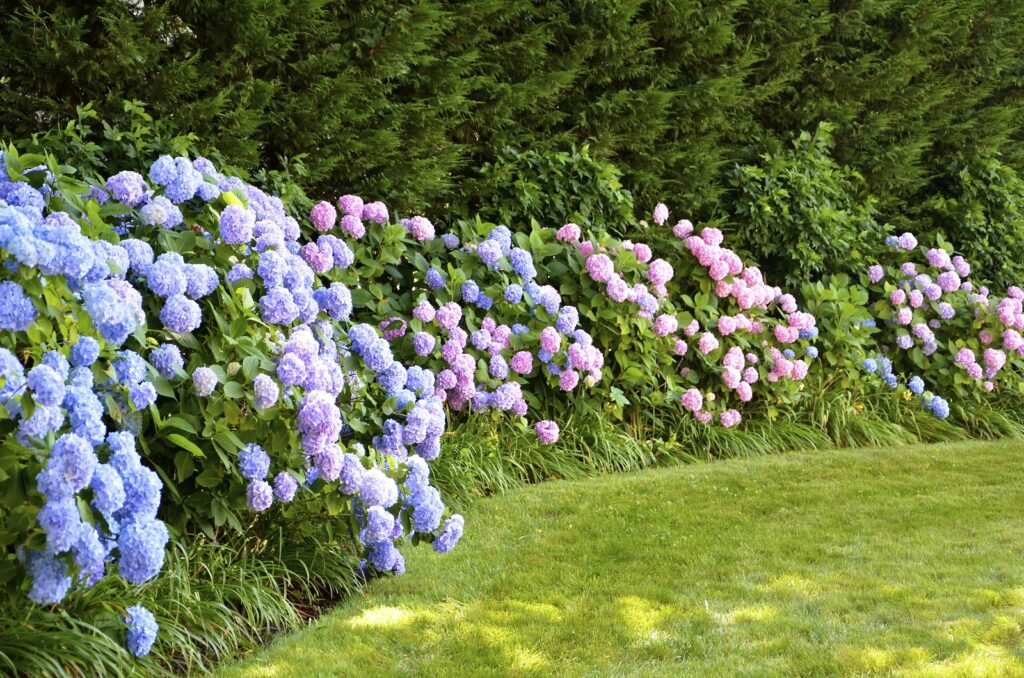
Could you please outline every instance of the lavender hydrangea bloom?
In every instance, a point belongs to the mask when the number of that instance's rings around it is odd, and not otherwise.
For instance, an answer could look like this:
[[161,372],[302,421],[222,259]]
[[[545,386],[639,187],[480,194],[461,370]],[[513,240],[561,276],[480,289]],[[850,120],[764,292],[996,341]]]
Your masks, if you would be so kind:
[[259,374],[254,380],[255,405],[258,409],[262,410],[270,408],[278,401],[279,395],[279,388],[276,382],[272,378],[265,374]]
[[387,508],[395,504],[398,498],[398,491],[397,486],[393,480],[387,476],[379,469],[373,468],[364,473],[359,486],[359,496],[365,506],[380,506]]
[[247,487],[247,501],[248,505],[253,511],[260,512],[267,510],[272,505],[273,497],[273,490],[269,483],[264,480],[252,480]]
[[494,240],[485,240],[478,245],[477,250],[477,254],[484,264],[493,269],[497,269],[500,265],[500,261],[503,255],[500,243]]
[[280,472],[275,476],[273,484],[273,493],[275,498],[280,501],[287,503],[293,500],[298,487],[298,482],[292,475],[286,472]]
[[241,280],[253,278],[254,274],[251,268],[244,264],[236,264],[226,273],[226,278],[229,284],[234,284]]
[[238,205],[228,205],[220,216],[219,222],[221,239],[226,243],[236,245],[247,244],[252,240],[256,216],[253,212]]
[[159,626],[153,614],[145,608],[140,606],[133,606],[126,609],[125,623],[129,626],[125,645],[134,656],[141,657],[149,654],[158,634]]
[[146,198],[148,194],[148,187],[142,175],[131,171],[122,171],[107,180],[106,187],[115,200],[128,206],[135,207],[141,204]]
[[213,393],[218,383],[218,378],[215,372],[208,367],[199,367],[194,370],[192,377],[195,390],[197,395],[201,397],[207,397]]

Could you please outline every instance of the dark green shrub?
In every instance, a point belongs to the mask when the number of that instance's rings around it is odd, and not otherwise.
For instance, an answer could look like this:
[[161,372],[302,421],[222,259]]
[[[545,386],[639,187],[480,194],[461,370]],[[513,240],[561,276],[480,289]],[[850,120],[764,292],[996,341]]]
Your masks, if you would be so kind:
[[995,157],[959,163],[944,193],[933,197],[925,204],[925,213],[932,217],[934,229],[943,234],[976,266],[978,280],[992,283],[1001,288],[1021,282],[1024,271],[1024,179],[1011,167]]
[[833,124],[821,123],[813,135],[804,131],[794,140],[792,149],[776,153],[764,153],[759,164],[738,166],[730,176],[735,193],[732,199],[735,228],[743,247],[758,257],[770,279],[779,280],[795,285],[828,273],[847,270],[858,265],[864,255],[873,251],[884,236],[886,228],[878,223],[874,199],[861,193],[863,184],[860,174],[851,168],[838,165],[831,155]]
[[482,218],[505,224],[528,224],[532,222],[549,227],[557,227],[568,222],[611,228],[618,231],[625,230],[636,223],[632,194],[622,186],[620,172],[614,164],[591,156],[588,145],[578,149],[574,147],[568,152],[549,152],[504,150],[495,161],[482,166],[479,192],[481,199],[479,211]]

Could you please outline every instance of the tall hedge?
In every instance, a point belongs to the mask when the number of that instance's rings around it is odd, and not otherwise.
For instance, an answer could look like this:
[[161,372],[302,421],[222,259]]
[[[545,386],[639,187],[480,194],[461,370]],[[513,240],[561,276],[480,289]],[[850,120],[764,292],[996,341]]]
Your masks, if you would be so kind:
[[728,176],[735,166],[787,147],[790,139],[824,121],[836,124],[834,157],[865,176],[865,190],[877,196],[882,220],[927,231],[936,220],[918,205],[931,202],[966,164],[997,155],[1019,172],[1024,158],[1018,121],[1024,112],[1020,86],[1024,65],[1024,5],[993,0],[871,0],[827,3],[820,0],[627,0],[611,3],[546,0],[300,0],[245,0],[228,4],[179,0],[140,3],[106,0],[90,3],[20,0],[0,20],[0,63],[4,64],[0,97],[0,136],[16,139],[74,116],[75,106],[94,99],[103,118],[119,115],[122,98],[138,100],[176,132],[192,132],[238,167],[279,167],[303,153],[311,191],[394,196],[397,208],[443,210],[450,206],[477,207],[484,186],[475,169],[495,160],[506,149],[564,151],[587,143],[595,157],[615,161],[640,205],[668,195],[696,218],[726,222],[731,207]]

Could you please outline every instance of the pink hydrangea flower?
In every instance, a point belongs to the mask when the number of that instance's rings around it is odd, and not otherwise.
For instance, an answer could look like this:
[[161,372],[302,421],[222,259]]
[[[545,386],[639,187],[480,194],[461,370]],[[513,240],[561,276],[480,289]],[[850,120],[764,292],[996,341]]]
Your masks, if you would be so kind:
[[550,445],[557,441],[559,436],[559,427],[555,422],[548,420],[539,421],[535,426],[535,431],[541,443],[545,445]]
[[736,389],[736,392],[741,402],[749,402],[753,396],[751,384],[745,381],[739,384]]
[[354,238],[358,239],[365,235],[366,231],[364,224],[358,215],[347,214],[342,218],[341,225],[342,229]]
[[335,224],[337,217],[337,212],[334,206],[328,202],[324,201],[320,201],[310,210],[310,218],[317,231],[324,232],[331,230]]
[[681,395],[681,403],[685,409],[695,413],[701,410],[703,403],[703,397],[700,391],[692,387]]
[[732,428],[739,424],[742,418],[740,413],[736,410],[731,409],[723,411],[720,415],[719,420],[722,426],[726,428]]
[[673,234],[678,238],[682,239],[691,235],[694,229],[693,225],[689,220],[683,219],[678,221],[673,228]]
[[662,259],[657,259],[648,264],[647,275],[648,279],[655,285],[659,284],[664,285],[673,278],[673,268],[669,263]]
[[656,225],[661,226],[666,222],[669,216],[669,211],[666,205],[662,203],[658,203],[654,208],[652,216]]
[[683,340],[678,338],[675,340],[674,349],[676,356],[683,356],[687,353],[688,347],[687,343]]
[[691,337],[699,331],[699,325],[698,320],[694,319],[684,328],[683,332],[686,337]]
[[338,198],[338,206],[345,215],[360,217],[364,206],[364,201],[360,196],[348,194]]
[[615,273],[613,261],[606,254],[595,254],[588,257],[586,261],[586,267],[590,276],[594,281],[601,282],[608,282]]
[[638,261],[642,263],[647,263],[652,258],[652,250],[648,245],[641,243],[634,246],[633,251]]
[[717,247],[721,245],[724,240],[724,237],[720,229],[709,227],[707,227],[701,230],[700,236],[704,243],[712,247]]
[[722,336],[727,336],[733,333],[736,329],[736,320],[729,316],[724,315],[719,317],[717,324],[717,329]]
[[584,241],[579,244],[578,248],[581,254],[585,257],[589,257],[594,254],[595,250],[593,243],[590,241]]
[[656,336],[660,336],[663,337],[673,333],[678,329],[678,323],[676,317],[670,314],[661,314],[655,318],[653,330]]
[[719,347],[719,341],[711,332],[706,332],[698,339],[698,350],[702,355],[706,355],[715,350]]
[[556,239],[565,242],[578,242],[581,236],[581,229],[576,223],[566,223],[556,232]]
[[559,351],[561,344],[561,336],[555,327],[548,326],[542,329],[540,336],[540,343],[543,350],[553,354]]
[[753,384],[757,382],[759,378],[759,374],[756,368],[752,367],[747,367],[743,372],[743,381],[749,384]]

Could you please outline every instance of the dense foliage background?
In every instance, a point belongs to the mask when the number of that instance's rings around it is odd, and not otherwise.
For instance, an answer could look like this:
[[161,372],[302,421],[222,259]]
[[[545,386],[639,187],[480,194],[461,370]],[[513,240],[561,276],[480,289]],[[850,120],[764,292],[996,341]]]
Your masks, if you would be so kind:
[[[506,150],[567,152],[588,143],[592,157],[616,163],[639,205],[673,195],[693,219],[718,220],[742,233],[758,225],[732,213],[734,167],[785,150],[802,131],[814,132],[822,121],[834,123],[834,159],[864,176],[859,190],[875,196],[879,221],[924,234],[941,227],[958,247],[979,236],[991,253],[1020,245],[1001,227],[1017,218],[1003,207],[1007,192],[1022,193],[1015,172],[1021,168],[1024,58],[1024,5],[987,0],[825,2],[793,0],[574,3],[521,0],[421,1],[249,0],[228,5],[178,0],[138,3],[110,0],[88,3],[21,0],[0,23],[0,61],[4,64],[0,102],[0,138],[20,138],[75,118],[75,107],[94,100],[103,117],[117,121],[124,99],[139,100],[175,134],[191,133],[236,166],[278,168],[303,160],[307,190],[387,196],[398,209],[471,212],[491,201],[495,175],[479,175],[477,168],[507,160]],[[1009,283],[998,266],[989,275]]]

